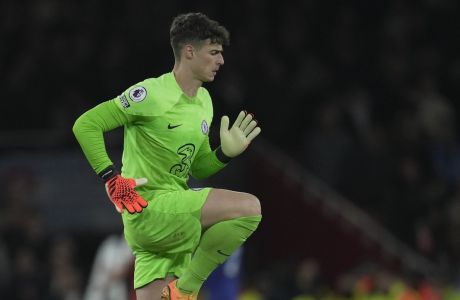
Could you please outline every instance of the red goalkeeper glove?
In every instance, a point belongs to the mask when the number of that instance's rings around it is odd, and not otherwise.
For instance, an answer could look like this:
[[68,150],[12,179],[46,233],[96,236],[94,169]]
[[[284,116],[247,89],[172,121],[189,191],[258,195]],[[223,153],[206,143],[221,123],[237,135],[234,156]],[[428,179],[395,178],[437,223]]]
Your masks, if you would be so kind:
[[105,182],[106,191],[109,198],[119,213],[123,213],[125,207],[131,215],[136,212],[141,212],[143,208],[147,207],[148,203],[146,200],[141,197],[135,189],[138,186],[143,185],[147,182],[146,178],[135,179],[122,177],[121,175],[117,174],[113,166],[112,166],[102,171],[100,176]]

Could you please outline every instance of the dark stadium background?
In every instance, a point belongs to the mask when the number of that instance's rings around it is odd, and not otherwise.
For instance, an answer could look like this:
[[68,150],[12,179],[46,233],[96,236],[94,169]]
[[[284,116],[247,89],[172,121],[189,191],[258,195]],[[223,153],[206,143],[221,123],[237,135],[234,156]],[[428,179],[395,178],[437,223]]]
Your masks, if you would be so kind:
[[[210,185],[255,193],[261,199],[264,215],[263,223],[245,247],[242,282],[243,291],[255,290],[261,298],[244,299],[293,299],[294,295],[314,296],[318,299],[333,299],[332,294],[357,299],[361,295],[380,295],[427,299],[459,299],[460,217],[460,154],[459,131],[460,62],[459,23],[460,3],[454,0],[386,1],[169,1],[5,0],[0,2],[0,113],[0,299],[81,299],[98,246],[108,235],[121,233],[121,222],[105,195],[102,185],[85,160],[71,132],[72,124],[80,114],[102,101],[113,98],[130,85],[171,70],[173,63],[168,37],[170,21],[180,12],[201,11],[225,25],[231,31],[231,45],[224,51],[225,63],[214,83],[206,85],[214,97],[215,120],[211,140],[217,145],[218,120],[224,113],[234,117],[243,108],[255,114],[263,130],[248,152],[215,177],[198,185]],[[107,135],[107,145],[112,158],[119,164],[122,130]]]

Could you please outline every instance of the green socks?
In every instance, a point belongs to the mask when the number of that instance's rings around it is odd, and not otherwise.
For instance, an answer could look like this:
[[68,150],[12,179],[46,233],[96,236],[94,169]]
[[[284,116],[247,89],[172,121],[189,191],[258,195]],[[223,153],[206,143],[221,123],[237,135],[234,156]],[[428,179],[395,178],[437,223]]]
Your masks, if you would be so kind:
[[192,293],[197,294],[201,287],[212,271],[225,261],[233,252],[239,248],[256,229],[261,220],[262,215],[254,216],[244,217],[223,221],[215,224],[206,230],[203,234],[200,242],[193,256],[190,264],[185,271],[183,276],[177,282],[178,289],[185,293]]

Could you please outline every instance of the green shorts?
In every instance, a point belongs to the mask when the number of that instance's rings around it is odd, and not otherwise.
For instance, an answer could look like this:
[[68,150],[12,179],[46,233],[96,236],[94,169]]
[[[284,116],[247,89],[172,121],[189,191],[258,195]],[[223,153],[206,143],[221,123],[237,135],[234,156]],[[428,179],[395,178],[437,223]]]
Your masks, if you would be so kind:
[[122,213],[125,237],[135,256],[134,288],[139,288],[157,279],[164,278],[171,275],[178,277],[182,275],[184,269],[190,262],[192,254],[200,241],[202,228],[200,221],[202,208],[211,189],[206,188],[202,189],[193,189],[181,191],[154,191],[143,197],[150,203],[141,213],[133,214],[126,212]]

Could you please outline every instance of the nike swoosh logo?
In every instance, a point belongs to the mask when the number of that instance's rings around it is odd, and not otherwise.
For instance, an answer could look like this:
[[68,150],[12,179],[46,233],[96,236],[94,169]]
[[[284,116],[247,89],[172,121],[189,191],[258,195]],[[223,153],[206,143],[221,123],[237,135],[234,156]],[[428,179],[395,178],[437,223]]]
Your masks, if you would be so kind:
[[175,125],[168,124],[168,129],[173,129],[182,125],[183,124]]
[[218,253],[224,256],[225,256],[229,257],[230,255],[225,253],[220,250],[217,250]]

